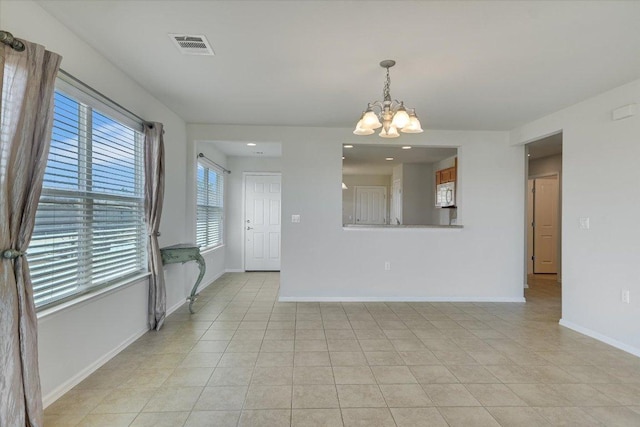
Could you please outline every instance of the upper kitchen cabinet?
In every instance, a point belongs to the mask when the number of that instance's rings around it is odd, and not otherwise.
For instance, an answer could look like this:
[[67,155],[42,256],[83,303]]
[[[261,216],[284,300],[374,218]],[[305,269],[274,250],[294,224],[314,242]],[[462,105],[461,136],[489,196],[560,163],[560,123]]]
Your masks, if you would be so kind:
[[436,185],[452,182],[456,182],[457,172],[457,157],[455,160],[455,165],[451,167],[435,171],[435,179]]

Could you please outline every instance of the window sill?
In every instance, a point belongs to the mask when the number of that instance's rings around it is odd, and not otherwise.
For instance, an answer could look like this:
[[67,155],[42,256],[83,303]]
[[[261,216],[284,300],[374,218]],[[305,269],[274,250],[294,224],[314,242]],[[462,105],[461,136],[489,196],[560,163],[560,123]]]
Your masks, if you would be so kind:
[[226,244],[222,244],[217,246],[208,248],[201,250],[201,255],[203,256],[218,250],[224,249],[225,245]]
[[77,298],[49,307],[37,312],[37,319],[40,321],[59,313],[66,311],[72,308],[76,308],[86,304],[94,300],[99,299],[115,292],[131,286],[145,279],[150,276],[149,272],[143,273],[100,289],[82,295]]

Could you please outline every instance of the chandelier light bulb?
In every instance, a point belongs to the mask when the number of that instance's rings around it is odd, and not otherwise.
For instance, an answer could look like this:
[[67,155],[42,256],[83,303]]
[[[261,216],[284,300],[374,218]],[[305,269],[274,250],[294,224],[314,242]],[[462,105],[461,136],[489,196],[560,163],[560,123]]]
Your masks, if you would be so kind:
[[368,129],[379,129],[382,125],[377,115],[374,111],[369,108],[365,113],[362,119],[362,127]]
[[401,131],[404,133],[422,133],[423,131],[419,120],[415,114],[416,113],[411,113],[408,125],[404,127]]
[[396,138],[400,136],[397,130],[397,128],[392,125],[385,131],[384,127],[380,132],[379,136],[383,138]]
[[352,132],[356,135],[366,136],[374,133],[374,130],[370,128],[365,128],[363,125],[363,119],[361,119],[357,124],[355,130]]
[[401,129],[408,125],[410,121],[410,117],[405,108],[402,104],[401,105],[396,112],[394,116],[392,121],[392,125],[399,129]]

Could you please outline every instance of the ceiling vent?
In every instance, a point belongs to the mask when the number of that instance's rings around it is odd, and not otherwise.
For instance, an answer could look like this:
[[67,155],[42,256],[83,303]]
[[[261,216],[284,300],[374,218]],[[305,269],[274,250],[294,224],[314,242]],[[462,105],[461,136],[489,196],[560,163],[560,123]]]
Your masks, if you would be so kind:
[[205,36],[201,35],[173,34],[169,34],[169,36],[181,53],[189,55],[214,55],[214,52]]

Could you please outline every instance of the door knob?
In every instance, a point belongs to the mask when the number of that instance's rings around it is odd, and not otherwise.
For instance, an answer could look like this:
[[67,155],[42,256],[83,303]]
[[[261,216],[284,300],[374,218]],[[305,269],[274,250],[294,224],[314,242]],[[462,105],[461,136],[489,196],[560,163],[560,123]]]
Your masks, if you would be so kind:
[[249,226],[248,225],[247,230],[251,230],[254,228]]

